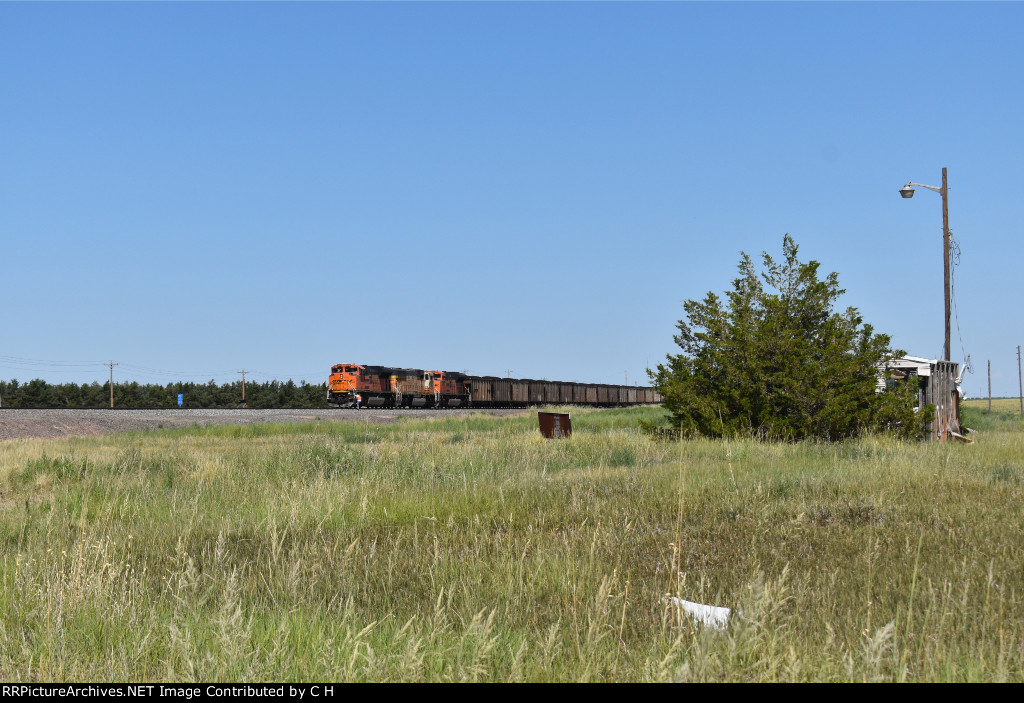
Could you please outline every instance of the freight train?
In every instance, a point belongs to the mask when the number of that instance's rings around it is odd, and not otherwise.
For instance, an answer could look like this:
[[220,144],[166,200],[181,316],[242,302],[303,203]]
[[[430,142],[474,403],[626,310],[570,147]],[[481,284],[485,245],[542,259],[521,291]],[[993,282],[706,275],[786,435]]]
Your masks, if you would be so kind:
[[458,372],[400,368],[343,363],[332,366],[328,384],[328,403],[334,407],[353,408],[514,408],[543,404],[565,404],[609,407],[661,403],[661,396],[655,388],[630,386],[473,376]]

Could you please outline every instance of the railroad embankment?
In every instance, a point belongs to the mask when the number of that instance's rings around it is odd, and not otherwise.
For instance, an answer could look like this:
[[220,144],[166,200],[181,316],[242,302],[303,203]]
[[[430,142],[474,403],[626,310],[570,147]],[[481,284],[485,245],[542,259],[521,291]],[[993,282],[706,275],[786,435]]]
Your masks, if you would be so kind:
[[455,412],[484,412],[494,415],[508,415],[525,412],[521,410],[439,410],[339,409],[171,409],[153,410],[84,409],[24,409],[0,408],[0,440],[24,438],[60,438],[76,436],[102,435],[135,430],[183,427],[199,425],[305,422],[318,420],[387,423],[402,415],[417,417],[446,417]]

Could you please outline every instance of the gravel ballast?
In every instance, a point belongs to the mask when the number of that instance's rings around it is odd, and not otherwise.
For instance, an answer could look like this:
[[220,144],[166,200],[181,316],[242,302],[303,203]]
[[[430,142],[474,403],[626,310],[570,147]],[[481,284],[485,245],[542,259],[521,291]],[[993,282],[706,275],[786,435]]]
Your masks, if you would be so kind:
[[194,425],[306,422],[315,420],[390,423],[401,417],[451,417],[455,415],[476,412],[502,416],[520,414],[527,411],[520,409],[455,410],[333,409],[168,409],[164,410],[70,409],[25,409],[3,408],[0,412],[0,441],[24,438],[61,438],[74,436],[101,435],[148,428],[170,428]]

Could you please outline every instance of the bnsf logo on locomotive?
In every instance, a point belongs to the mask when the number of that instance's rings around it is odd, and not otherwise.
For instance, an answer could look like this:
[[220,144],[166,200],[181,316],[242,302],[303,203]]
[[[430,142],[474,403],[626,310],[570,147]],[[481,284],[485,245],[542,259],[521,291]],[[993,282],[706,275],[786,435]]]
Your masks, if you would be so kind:
[[604,406],[608,407],[661,403],[661,396],[655,389],[647,387],[504,378],[489,376],[472,376],[458,372],[400,368],[343,363],[332,366],[328,384],[328,401],[331,406],[351,408],[457,408],[466,407],[489,408],[514,408],[545,404]]

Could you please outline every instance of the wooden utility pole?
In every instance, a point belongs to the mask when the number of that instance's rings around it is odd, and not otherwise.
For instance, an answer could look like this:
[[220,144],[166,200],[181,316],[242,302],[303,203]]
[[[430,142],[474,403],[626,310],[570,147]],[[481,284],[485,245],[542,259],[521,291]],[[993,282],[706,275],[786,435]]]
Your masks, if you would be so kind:
[[950,260],[951,236],[949,228],[948,207],[947,168],[942,167],[942,184],[941,188],[944,243],[944,295],[945,317],[945,335],[944,360],[950,360],[951,349],[950,344],[950,309],[951,305],[950,280]]
[[1019,344],[1017,347],[1018,361],[1019,393],[1020,403],[1020,414],[1024,417],[1024,383],[1022,383],[1021,368],[1021,348]]
[[245,370],[238,371],[242,376],[242,403],[245,404],[245,374],[249,371]]
[[988,412],[991,413],[992,409],[992,402],[991,379],[991,362],[989,359],[988,364]]
[[120,364],[111,361],[107,364],[110,368],[110,404],[111,410],[114,406],[113,387],[113,367]]
[[899,192],[903,198],[912,198],[915,190],[910,186],[917,186],[926,188],[940,194],[942,201],[943,229],[944,292],[944,339],[943,360],[950,361],[950,341],[951,279],[950,264],[951,234],[949,229],[948,208],[948,194],[947,169],[942,167],[942,183],[941,187],[932,186],[913,182],[908,182]]

